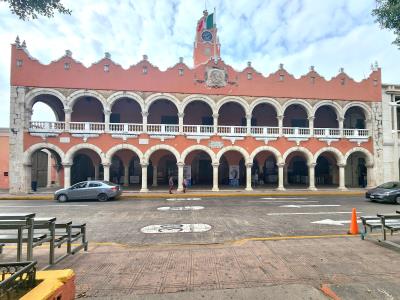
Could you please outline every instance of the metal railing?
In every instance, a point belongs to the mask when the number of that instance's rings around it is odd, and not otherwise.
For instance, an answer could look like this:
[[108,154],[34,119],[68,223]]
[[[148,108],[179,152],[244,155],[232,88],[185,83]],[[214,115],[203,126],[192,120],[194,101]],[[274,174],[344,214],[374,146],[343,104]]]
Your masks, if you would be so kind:
[[0,299],[18,299],[31,289],[35,287],[36,281],[36,261],[29,261],[25,262],[14,262],[0,263],[0,274],[1,278],[0,285]]
[[[102,133],[136,135],[144,132],[157,135],[176,135],[180,134],[196,136],[212,136],[215,132],[215,127],[212,125],[183,125],[181,133],[179,124],[145,124],[123,123],[109,123],[106,127],[106,123],[94,122],[54,122],[30,121],[29,133],[58,133],[62,132],[79,133],[93,133],[98,134]],[[336,128],[316,128],[312,129],[305,127],[282,127],[252,126],[249,128],[245,126],[216,126],[216,133],[221,136],[243,136],[250,135],[256,137],[280,137],[278,136],[293,137],[338,138],[359,139],[364,139],[370,137],[370,131],[367,129],[354,129],[346,128],[342,129]]]

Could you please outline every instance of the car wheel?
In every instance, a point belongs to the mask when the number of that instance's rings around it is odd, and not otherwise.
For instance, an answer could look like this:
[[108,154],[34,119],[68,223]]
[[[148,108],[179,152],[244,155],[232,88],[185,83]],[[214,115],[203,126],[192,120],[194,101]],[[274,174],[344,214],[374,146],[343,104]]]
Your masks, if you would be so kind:
[[400,196],[396,196],[395,201],[395,203],[400,205]]
[[109,197],[106,195],[108,194],[102,193],[100,194],[99,194],[97,198],[98,198],[98,201],[103,202],[108,201]]
[[65,194],[61,194],[57,197],[57,201],[60,202],[65,202],[69,199],[68,198]]

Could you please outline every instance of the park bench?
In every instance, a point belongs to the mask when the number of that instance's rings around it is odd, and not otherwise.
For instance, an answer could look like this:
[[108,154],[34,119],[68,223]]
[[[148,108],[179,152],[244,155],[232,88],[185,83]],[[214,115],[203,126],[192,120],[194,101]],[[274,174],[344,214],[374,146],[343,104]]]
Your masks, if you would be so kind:
[[371,234],[375,229],[379,229],[383,234],[383,241],[386,241],[386,231],[389,230],[392,236],[395,231],[400,231],[400,211],[396,211],[397,215],[387,215],[379,214],[376,216],[361,216],[360,218],[362,222],[363,229],[361,233],[361,239],[365,239],[368,234],[368,230]]

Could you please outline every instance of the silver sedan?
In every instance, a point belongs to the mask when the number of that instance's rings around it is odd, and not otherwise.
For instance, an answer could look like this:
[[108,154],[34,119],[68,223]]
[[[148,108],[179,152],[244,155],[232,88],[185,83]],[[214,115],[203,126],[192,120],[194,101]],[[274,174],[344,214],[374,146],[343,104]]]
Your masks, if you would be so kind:
[[60,202],[65,202],[69,200],[77,200],[96,199],[99,201],[103,202],[120,196],[122,192],[120,186],[110,182],[106,181],[86,181],[82,182],[79,182],[68,188],[57,190],[54,195],[54,199]]

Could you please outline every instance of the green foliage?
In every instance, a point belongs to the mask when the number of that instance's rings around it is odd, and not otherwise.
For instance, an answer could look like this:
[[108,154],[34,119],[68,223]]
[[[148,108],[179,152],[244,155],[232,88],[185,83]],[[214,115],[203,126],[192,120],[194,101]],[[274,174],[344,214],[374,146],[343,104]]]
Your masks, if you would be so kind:
[[400,0],[376,0],[376,9],[373,10],[372,13],[376,18],[376,22],[377,22],[384,28],[389,29],[394,31],[396,38],[393,43],[400,48]]
[[60,2],[60,0],[0,0],[0,1],[4,2],[8,2],[11,12],[16,15],[22,20],[37,19],[39,14],[48,17],[53,17],[55,11],[64,14],[71,14],[70,10],[65,8]]

